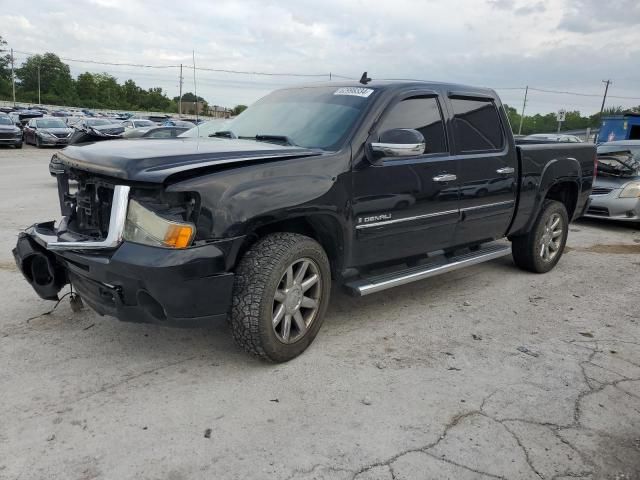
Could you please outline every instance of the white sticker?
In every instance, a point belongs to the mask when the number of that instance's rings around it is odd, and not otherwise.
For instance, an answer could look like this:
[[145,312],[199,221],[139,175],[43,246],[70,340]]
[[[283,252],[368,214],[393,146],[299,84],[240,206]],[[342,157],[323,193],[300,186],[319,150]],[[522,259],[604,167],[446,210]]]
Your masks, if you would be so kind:
[[372,94],[374,90],[369,88],[355,87],[342,87],[335,91],[333,95],[340,95],[355,96],[367,98]]

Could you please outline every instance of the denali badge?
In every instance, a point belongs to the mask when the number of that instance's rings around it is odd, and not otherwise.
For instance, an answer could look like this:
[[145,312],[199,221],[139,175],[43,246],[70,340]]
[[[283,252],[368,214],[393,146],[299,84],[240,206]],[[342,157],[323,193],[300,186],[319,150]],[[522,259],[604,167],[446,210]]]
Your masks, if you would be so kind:
[[357,222],[358,224],[389,220],[392,218],[392,214],[383,214],[379,215],[375,215],[366,217],[358,217],[358,221]]

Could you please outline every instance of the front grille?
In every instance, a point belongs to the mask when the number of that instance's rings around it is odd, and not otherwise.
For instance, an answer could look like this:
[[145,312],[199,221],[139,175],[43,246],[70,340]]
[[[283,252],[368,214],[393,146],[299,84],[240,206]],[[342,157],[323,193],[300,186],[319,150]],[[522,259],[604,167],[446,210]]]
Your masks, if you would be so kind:
[[[68,207],[69,214],[68,231],[91,239],[102,240],[107,237],[114,192],[114,186],[97,179],[79,179],[77,192],[64,194],[65,203]],[[63,191],[66,187],[62,185]]]
[[589,215],[604,216],[608,217],[610,215],[609,212],[608,208],[604,207],[594,206],[590,206],[587,211],[588,216]]
[[68,136],[68,134],[66,133],[54,133],[55,134],[52,134],[58,138],[67,138]]
[[605,195],[611,192],[614,189],[602,187],[594,187],[592,190],[592,195]]
[[0,139],[11,139],[15,137],[16,136],[14,133],[10,132],[0,132]]

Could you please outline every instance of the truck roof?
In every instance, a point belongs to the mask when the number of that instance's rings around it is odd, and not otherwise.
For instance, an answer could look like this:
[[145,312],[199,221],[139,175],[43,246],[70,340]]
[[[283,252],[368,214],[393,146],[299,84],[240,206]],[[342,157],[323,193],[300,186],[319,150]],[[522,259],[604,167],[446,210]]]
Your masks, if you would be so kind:
[[344,87],[357,88],[369,88],[379,90],[396,90],[405,89],[408,87],[413,87],[445,89],[454,92],[476,93],[492,97],[497,97],[496,92],[490,88],[473,86],[461,84],[431,81],[406,79],[390,79],[386,80],[373,80],[366,84],[355,81],[345,81],[341,80],[308,84],[286,87],[280,90],[303,88],[314,88],[331,87],[340,88]]

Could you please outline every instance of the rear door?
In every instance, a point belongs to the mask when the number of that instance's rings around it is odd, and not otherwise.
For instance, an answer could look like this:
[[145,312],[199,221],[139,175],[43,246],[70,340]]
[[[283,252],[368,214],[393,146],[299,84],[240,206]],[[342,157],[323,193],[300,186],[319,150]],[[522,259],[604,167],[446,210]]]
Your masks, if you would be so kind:
[[369,138],[377,142],[381,133],[390,129],[407,128],[418,130],[423,134],[427,146],[424,154],[415,157],[385,158],[380,165],[372,165],[364,159],[356,163],[353,174],[353,215],[355,223],[354,260],[357,265],[376,263],[422,254],[443,248],[450,244],[458,219],[458,185],[456,179],[457,167],[456,162],[451,156],[449,143],[443,121],[442,100],[435,91],[413,91],[397,97],[386,109]]
[[492,97],[449,92],[449,105],[452,115],[451,129],[453,133],[454,147],[459,166],[458,175],[460,186],[460,222],[456,230],[454,245],[462,245],[500,238],[505,235],[512,216],[517,192],[517,158],[514,148],[507,135],[507,125],[502,119],[497,106]]

